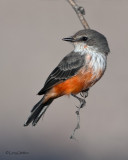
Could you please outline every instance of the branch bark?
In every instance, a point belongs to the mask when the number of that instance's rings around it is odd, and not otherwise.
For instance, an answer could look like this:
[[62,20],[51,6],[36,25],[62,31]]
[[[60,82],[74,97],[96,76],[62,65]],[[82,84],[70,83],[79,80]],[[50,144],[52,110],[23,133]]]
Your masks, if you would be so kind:
[[67,0],[72,7],[75,11],[80,21],[85,29],[90,29],[90,28],[85,18],[84,19],[85,12],[84,8],[77,5],[75,1],[73,0]]

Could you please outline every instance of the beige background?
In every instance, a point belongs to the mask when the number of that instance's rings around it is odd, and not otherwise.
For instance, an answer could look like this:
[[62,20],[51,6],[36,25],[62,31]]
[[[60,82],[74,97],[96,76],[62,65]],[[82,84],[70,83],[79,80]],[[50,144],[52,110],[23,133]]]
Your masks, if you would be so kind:
[[[73,98],[63,97],[56,100],[52,104],[45,115],[44,119],[40,121],[36,127],[30,127],[24,128],[23,124],[30,113],[31,107],[41,98],[35,95],[42,87],[48,75],[64,56],[74,48],[71,45],[61,40],[64,37],[70,36],[82,28],[80,22],[69,4],[64,0],[0,0],[0,159],[29,159],[33,160],[38,159],[48,160],[77,159],[96,160],[104,159],[128,160],[128,64],[128,0],[78,0],[77,2],[86,9],[86,18],[90,26],[94,29],[102,33],[107,37],[111,51],[111,53],[108,58],[108,65],[107,70],[104,76],[90,91],[86,107],[81,110],[81,129],[75,133],[80,143],[70,140],[69,138],[76,124],[75,105],[78,102]],[[30,152],[26,155],[12,155],[6,154],[6,151],[13,152]]]

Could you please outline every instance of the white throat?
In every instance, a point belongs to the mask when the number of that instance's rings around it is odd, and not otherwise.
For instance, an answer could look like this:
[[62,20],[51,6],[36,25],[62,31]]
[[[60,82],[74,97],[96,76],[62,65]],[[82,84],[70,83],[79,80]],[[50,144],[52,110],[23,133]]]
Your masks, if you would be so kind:
[[74,52],[77,52],[82,55],[86,54],[85,55],[85,60],[88,54],[89,56],[90,54],[91,59],[89,60],[89,64],[93,69],[93,70],[96,74],[97,75],[101,69],[104,73],[104,71],[106,68],[106,60],[107,58],[103,53],[99,52],[97,48],[95,47],[90,46],[86,46],[86,44],[84,43],[80,43],[78,44],[79,43],[75,44],[75,47]]
[[99,52],[98,48],[92,46],[88,46],[84,43],[74,43],[74,48],[75,46],[74,51],[75,52],[77,52],[82,55],[85,54],[95,55],[93,54],[98,55],[99,55],[99,54],[103,56],[103,57],[107,57],[104,55],[100,52]]
[[74,48],[75,46],[74,51],[75,52],[80,52],[82,54],[86,53],[86,47],[85,49],[86,45],[85,43],[74,43]]

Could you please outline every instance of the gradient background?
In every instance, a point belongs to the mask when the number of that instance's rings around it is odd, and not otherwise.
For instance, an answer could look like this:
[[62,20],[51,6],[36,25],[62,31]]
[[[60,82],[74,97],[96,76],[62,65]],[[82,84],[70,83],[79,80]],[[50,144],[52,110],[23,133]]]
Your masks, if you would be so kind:
[[[73,49],[71,45],[61,40],[63,38],[71,35],[83,28],[74,11],[68,3],[64,0],[0,0],[0,87],[0,159],[8,160],[15,159],[20,160],[24,159],[39,160],[69,160],[67,159],[92,160],[128,160],[128,73],[128,0],[77,0],[78,4],[82,6],[86,9],[86,18],[90,27],[102,33],[107,37],[111,51],[111,53],[108,58],[108,65],[107,70],[104,76],[90,91],[86,107],[81,110],[81,126],[80,130],[76,132],[76,136],[79,141],[79,143],[69,139],[70,136],[76,124],[75,106],[78,102],[74,98],[62,97],[54,101],[45,115],[44,119],[40,121],[36,127],[22,127],[30,113],[31,107],[41,98],[35,94],[42,88],[46,78],[63,57]],[[23,155],[12,155],[6,154],[6,151],[13,152],[29,152],[29,154]]]

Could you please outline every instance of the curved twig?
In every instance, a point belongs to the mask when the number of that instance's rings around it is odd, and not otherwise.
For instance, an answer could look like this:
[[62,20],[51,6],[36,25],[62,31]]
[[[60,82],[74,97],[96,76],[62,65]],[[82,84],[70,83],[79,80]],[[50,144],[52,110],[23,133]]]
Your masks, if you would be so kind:
[[67,0],[72,7],[75,11],[80,21],[85,29],[90,29],[90,28],[87,22],[84,17],[85,13],[85,11],[83,7],[78,6],[74,0]]

